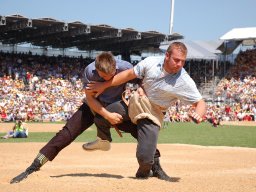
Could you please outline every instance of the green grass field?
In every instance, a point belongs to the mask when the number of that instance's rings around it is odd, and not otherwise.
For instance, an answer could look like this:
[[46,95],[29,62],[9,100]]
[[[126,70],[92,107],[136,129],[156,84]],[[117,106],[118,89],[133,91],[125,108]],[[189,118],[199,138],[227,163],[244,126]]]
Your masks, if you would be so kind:
[[[171,143],[188,144],[208,146],[230,146],[245,147],[256,148],[256,127],[242,126],[230,126],[224,125],[216,128],[207,123],[203,123],[199,125],[192,123],[169,123],[167,128],[161,129],[159,136],[158,143]],[[36,133],[32,131],[29,135],[29,138],[23,139],[9,139],[5,140],[0,138],[0,143],[9,142],[9,143],[18,142],[46,142],[50,140],[56,133],[46,133],[40,132]],[[111,129],[114,144],[115,143],[133,143],[137,141],[127,133],[123,133],[123,137],[122,138],[118,136],[114,129]],[[77,138],[74,142],[84,142],[93,140],[96,136],[96,130],[94,126],[90,130],[86,131]],[[0,136],[2,136],[6,133],[0,133]]]

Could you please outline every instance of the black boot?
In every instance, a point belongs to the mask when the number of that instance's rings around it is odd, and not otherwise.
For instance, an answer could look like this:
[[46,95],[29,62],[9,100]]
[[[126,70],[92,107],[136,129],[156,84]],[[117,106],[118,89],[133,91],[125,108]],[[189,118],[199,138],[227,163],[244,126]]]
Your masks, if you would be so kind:
[[35,159],[31,165],[24,171],[26,172],[23,172],[17,176],[13,178],[10,182],[11,184],[16,183],[18,183],[23,180],[27,178],[28,175],[39,170],[42,165],[39,160],[40,159]]
[[165,173],[160,164],[160,162],[159,158],[155,158],[154,161],[154,163],[152,167],[153,176],[158,178],[162,180],[169,181],[171,181],[171,177],[170,177]]
[[150,175],[150,173],[152,165],[148,164],[138,163],[140,164],[139,169],[138,169],[136,174],[136,178],[143,179],[148,179],[148,178]]

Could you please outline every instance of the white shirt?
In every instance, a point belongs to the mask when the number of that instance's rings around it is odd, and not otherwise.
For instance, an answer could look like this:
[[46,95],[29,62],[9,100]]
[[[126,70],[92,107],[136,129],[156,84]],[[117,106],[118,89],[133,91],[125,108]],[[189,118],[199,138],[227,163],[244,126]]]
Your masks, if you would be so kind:
[[163,72],[164,56],[153,56],[145,59],[140,62],[134,67],[134,71],[137,77],[143,80],[143,88],[147,95],[150,101],[151,102],[159,106],[164,109],[166,109],[174,102],[179,99],[188,104],[192,104],[197,102],[202,99],[202,97],[198,90],[194,81],[183,68],[178,73],[174,74],[166,74],[165,70]]

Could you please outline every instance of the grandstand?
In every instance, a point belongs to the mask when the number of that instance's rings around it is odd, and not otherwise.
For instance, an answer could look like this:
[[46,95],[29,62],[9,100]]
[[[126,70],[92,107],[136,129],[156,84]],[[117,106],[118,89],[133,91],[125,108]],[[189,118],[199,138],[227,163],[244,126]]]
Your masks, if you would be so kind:
[[70,23],[64,22],[51,18],[34,18],[36,19],[27,18],[21,15],[12,15],[10,16],[0,16],[0,41],[3,44],[13,45],[15,50],[15,45],[19,44],[30,43],[31,45],[44,48],[43,54],[48,55],[48,49],[56,48],[61,49],[63,53],[68,49],[72,48],[76,48],[80,51],[85,51],[89,52],[94,51],[111,51],[116,55],[120,55],[128,61],[130,58],[130,54],[134,52],[137,53],[144,49],[153,48],[158,48],[161,42],[179,38],[183,38],[180,34],[169,35],[154,31],[141,32],[131,28],[120,29],[104,24],[98,25],[86,24],[79,21]]

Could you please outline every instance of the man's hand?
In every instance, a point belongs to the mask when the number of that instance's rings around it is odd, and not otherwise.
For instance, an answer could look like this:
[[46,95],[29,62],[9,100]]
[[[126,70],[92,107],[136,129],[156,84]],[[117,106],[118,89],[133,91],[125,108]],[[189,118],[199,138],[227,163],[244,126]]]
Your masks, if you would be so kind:
[[193,113],[189,113],[189,117],[190,117],[192,121],[198,124],[202,122],[203,118],[202,120],[202,117],[195,112],[191,112]]
[[143,96],[145,96],[146,95],[144,91],[140,86],[137,90],[138,93],[140,97]]
[[97,97],[108,87],[106,87],[104,82],[100,82],[92,81],[89,83],[88,83],[86,88],[85,88],[87,93],[95,94],[95,97]]
[[106,120],[107,120],[113,125],[121,123],[123,120],[122,116],[119,114],[114,112],[112,113],[108,113],[108,115],[104,117]]

